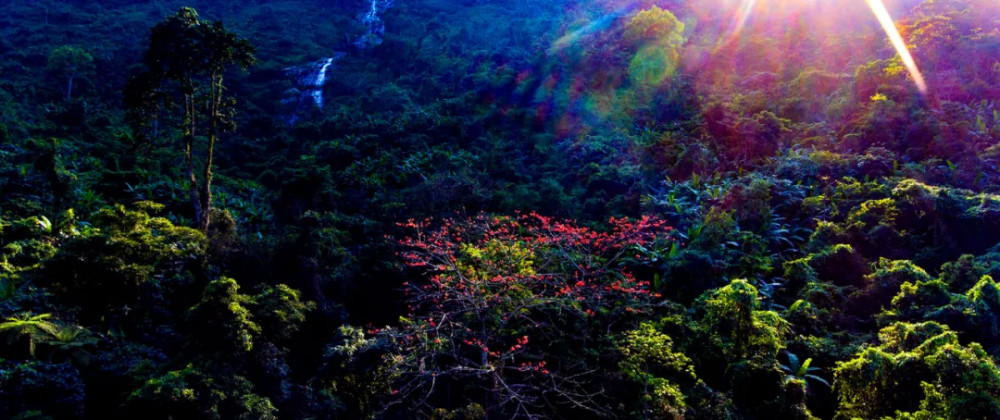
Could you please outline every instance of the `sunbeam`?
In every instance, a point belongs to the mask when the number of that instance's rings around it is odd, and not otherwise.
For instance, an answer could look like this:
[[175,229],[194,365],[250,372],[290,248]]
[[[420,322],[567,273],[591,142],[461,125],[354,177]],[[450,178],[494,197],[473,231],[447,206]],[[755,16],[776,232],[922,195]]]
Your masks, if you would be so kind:
[[730,25],[728,30],[721,39],[719,39],[717,47],[721,47],[737,38],[743,30],[753,12],[754,8],[757,4],[757,0],[741,0],[741,4]]
[[743,3],[740,9],[739,13],[736,17],[735,23],[733,27],[732,33],[734,36],[742,30],[750,16],[758,0],[743,0]]
[[872,10],[889,37],[891,42],[911,75],[921,94],[927,94],[927,85],[915,61],[909,51],[902,37],[882,0],[866,0],[869,6]]

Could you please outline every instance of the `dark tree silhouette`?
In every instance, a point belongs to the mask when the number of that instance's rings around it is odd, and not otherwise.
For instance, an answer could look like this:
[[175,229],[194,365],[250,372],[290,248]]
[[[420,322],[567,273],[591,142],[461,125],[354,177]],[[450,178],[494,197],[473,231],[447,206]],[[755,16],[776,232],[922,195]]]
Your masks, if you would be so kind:
[[[190,193],[199,227],[206,232],[210,222],[212,194],[211,189],[214,146],[221,129],[232,126],[231,117],[234,100],[224,98],[224,76],[229,69],[235,67],[244,70],[255,62],[254,49],[248,41],[227,30],[221,22],[208,22],[200,19],[194,8],[184,7],[152,28],[150,44],[145,56],[146,72],[136,77],[126,90],[127,101],[133,107],[149,109],[161,103],[169,106],[183,106],[183,118],[178,122],[183,135]],[[200,180],[196,174],[195,144],[198,131],[207,123],[207,149],[203,164],[203,174]]]

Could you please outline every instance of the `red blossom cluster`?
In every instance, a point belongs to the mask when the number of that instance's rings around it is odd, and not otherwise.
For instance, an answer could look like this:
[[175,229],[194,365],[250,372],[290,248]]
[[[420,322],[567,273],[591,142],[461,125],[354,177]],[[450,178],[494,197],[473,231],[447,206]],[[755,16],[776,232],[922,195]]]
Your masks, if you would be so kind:
[[498,395],[490,404],[528,404],[543,394],[556,395],[582,392],[572,378],[580,376],[565,364],[548,368],[540,355],[551,353],[545,346],[556,340],[587,340],[588,334],[605,335],[610,325],[626,325],[636,312],[646,311],[659,296],[650,290],[650,281],[636,279],[628,268],[643,261],[634,255],[658,242],[671,241],[671,228],[662,220],[646,217],[636,220],[611,218],[608,230],[598,230],[528,212],[510,217],[480,216],[465,220],[410,220],[398,225],[411,233],[399,242],[406,265],[426,277],[426,281],[403,284],[408,299],[409,321],[402,328],[383,330],[381,336],[395,343],[399,356],[398,373],[403,380],[399,389],[404,396],[431,396],[439,375],[470,381]]
[[522,372],[527,372],[529,371],[541,373],[543,375],[548,375],[549,371],[545,367],[547,363],[543,360],[536,363],[529,362],[520,364],[517,369]]

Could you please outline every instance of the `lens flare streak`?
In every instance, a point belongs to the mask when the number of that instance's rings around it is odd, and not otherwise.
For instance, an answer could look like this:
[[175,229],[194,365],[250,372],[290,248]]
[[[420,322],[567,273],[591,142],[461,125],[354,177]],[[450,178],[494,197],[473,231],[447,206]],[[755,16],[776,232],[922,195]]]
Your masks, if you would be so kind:
[[733,29],[732,31],[733,35],[737,34],[743,29],[752,13],[757,2],[757,0],[744,0],[738,15],[737,14],[736,19],[734,22]]
[[733,15],[732,20],[725,34],[718,40],[717,48],[721,48],[725,45],[737,39],[749,20],[757,3],[757,0],[741,0],[741,4],[738,11]]
[[593,21],[581,28],[567,34],[554,42],[548,53],[556,53],[577,42],[584,37],[607,28],[617,19],[634,10],[638,2],[632,1],[621,6],[616,10]]
[[888,10],[882,0],[866,0],[869,6],[872,10],[889,37],[890,40],[912,77],[922,95],[927,93],[927,85],[914,59],[910,53]]

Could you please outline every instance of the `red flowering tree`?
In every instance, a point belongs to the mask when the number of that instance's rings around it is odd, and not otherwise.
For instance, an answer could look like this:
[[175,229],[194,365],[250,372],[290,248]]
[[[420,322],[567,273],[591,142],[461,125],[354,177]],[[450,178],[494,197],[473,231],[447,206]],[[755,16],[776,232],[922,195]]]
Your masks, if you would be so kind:
[[[670,241],[670,228],[662,221],[646,217],[639,220],[611,219],[609,231],[598,231],[534,214],[511,217],[482,216],[460,221],[447,220],[432,230],[432,221],[410,221],[402,226],[414,232],[400,243],[407,249],[402,255],[410,268],[420,270],[426,281],[405,284],[410,314],[399,327],[376,332],[392,350],[390,360],[394,373],[393,402],[409,409],[432,410],[436,407],[474,407],[496,414],[533,416],[556,410],[582,410],[610,414],[602,402],[603,388],[602,369],[614,365],[608,356],[615,350],[611,338],[618,332],[632,328],[659,296],[650,291],[650,282],[634,278],[629,267],[643,262],[641,249]],[[454,401],[452,395],[462,395],[469,400]]]

